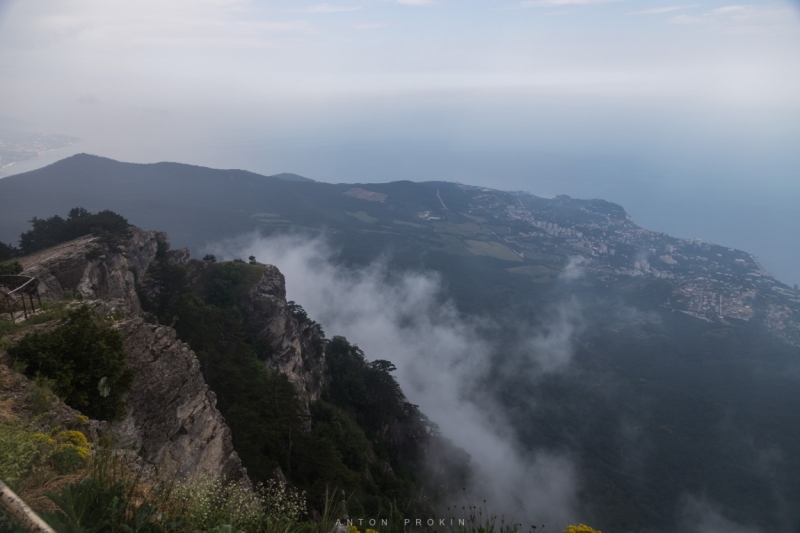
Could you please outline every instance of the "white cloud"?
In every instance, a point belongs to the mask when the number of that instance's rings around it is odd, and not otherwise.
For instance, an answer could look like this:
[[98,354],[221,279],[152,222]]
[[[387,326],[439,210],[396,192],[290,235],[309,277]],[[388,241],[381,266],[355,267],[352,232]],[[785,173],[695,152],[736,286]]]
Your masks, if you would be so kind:
[[518,356],[514,362],[516,367],[512,369],[510,364],[508,370],[512,370],[514,375],[526,375],[532,382],[541,375],[566,371],[569,367],[575,354],[575,339],[583,331],[584,325],[582,307],[574,297],[559,303],[551,313],[550,319],[535,331],[523,336]]
[[674,17],[670,18],[667,22],[671,24],[700,24],[706,21],[701,17],[682,14]]
[[364,23],[355,25],[354,28],[360,30],[374,30],[386,27],[386,24],[378,22],[374,22],[372,23]]
[[680,522],[682,527],[681,531],[689,533],[761,533],[761,529],[754,526],[739,524],[725,517],[721,510],[710,502],[704,497],[700,498],[693,496],[684,496],[679,516]]
[[420,6],[426,6],[435,4],[437,2],[434,0],[396,0],[397,3],[405,5]]
[[627,0],[525,0],[518,5],[521,7],[547,7],[570,6],[578,6],[602,4],[623,2]]
[[36,9],[34,5],[21,10],[28,19],[30,38],[36,38],[36,46],[67,46],[77,49],[96,47],[93,55],[105,50],[123,50],[128,54],[136,53],[146,55],[150,46],[189,50],[193,48],[216,47],[253,47],[268,45],[274,37],[289,34],[313,34],[319,30],[307,20],[288,20],[267,9],[255,7],[249,0],[210,0],[162,2],[147,0],[127,5],[90,0],[73,0],[54,5],[47,9]]
[[690,6],[667,6],[636,11],[630,12],[625,15],[655,15],[673,12],[687,9],[692,8],[697,6],[692,5]]
[[78,97],[76,101],[81,104],[91,105],[99,103],[99,99],[93,95],[89,94],[83,94]]
[[797,14],[793,9],[783,6],[759,6],[738,4],[725,6],[708,11],[699,16],[681,15],[671,18],[668,22],[674,24],[704,24],[724,29],[740,31],[742,30],[753,31],[763,30],[775,32],[791,31],[790,25],[786,22],[796,18]]
[[590,262],[585,257],[581,256],[570,256],[564,269],[559,276],[560,279],[569,282],[581,278],[585,272],[584,266]]
[[302,12],[309,13],[333,13],[350,12],[362,9],[362,7],[358,6],[333,6],[327,3],[322,3],[309,7],[302,10]]
[[719,8],[715,9],[708,13],[716,15],[719,14],[726,14],[740,12],[747,10],[747,6],[741,5],[730,5]]

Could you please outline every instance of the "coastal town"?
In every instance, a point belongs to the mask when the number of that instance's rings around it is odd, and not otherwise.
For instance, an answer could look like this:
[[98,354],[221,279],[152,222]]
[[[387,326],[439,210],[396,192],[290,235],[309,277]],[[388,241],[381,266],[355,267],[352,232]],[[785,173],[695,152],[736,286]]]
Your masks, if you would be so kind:
[[745,252],[696,239],[677,238],[637,226],[620,206],[601,200],[577,200],[563,195],[549,201],[523,192],[508,193],[482,188],[474,195],[467,215],[474,220],[483,221],[489,231],[493,225],[510,227],[511,231],[502,236],[492,232],[522,259],[534,257],[543,253],[583,257],[585,265],[601,279],[610,282],[633,278],[665,280],[672,288],[671,297],[662,304],[666,307],[702,320],[722,322],[761,320],[769,330],[788,342],[800,346],[800,287],[781,283],[759,264],[755,257]]
[[18,163],[36,158],[47,152],[68,146],[78,141],[76,137],[54,134],[46,134],[24,131],[9,130],[0,124],[0,171]]

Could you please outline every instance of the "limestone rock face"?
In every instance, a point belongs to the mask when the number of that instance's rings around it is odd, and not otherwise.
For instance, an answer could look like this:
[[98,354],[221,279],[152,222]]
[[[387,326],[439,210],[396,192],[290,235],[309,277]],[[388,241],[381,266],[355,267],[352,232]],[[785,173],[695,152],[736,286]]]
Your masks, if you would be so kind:
[[127,400],[131,407],[126,418],[111,425],[123,447],[131,446],[139,449],[145,460],[158,465],[161,470],[183,479],[217,475],[229,480],[246,478],[246,473],[233,447],[231,433],[222,416],[216,408],[216,397],[205,383],[197,357],[188,345],[178,340],[175,330],[169,327],[152,325],[139,318],[130,318],[113,326],[122,334],[130,363],[138,370]]
[[182,248],[182,249],[170,251],[168,255],[168,261],[173,264],[184,266],[188,265],[191,258],[189,248]]
[[[89,433],[104,434],[110,430],[117,438],[120,447],[138,450],[145,467],[152,465],[162,472],[184,479],[212,475],[231,480],[248,478],[233,447],[231,432],[216,406],[216,398],[205,382],[195,353],[179,340],[173,328],[146,323],[142,318],[134,274],[146,281],[146,271],[155,258],[160,242],[169,247],[168,236],[164,233],[131,227],[129,238],[124,242],[112,243],[93,236],[86,236],[22,258],[23,274],[39,278],[41,299],[59,299],[65,290],[78,292],[97,314],[126,317],[112,326],[122,334],[129,362],[137,371],[132,388],[127,397],[130,408],[125,418],[110,425],[94,421],[89,424]],[[168,260],[175,264],[186,265],[189,260],[188,249],[169,252]]]
[[312,321],[294,312],[286,300],[285,277],[275,266],[267,265],[264,273],[258,283],[251,287],[240,304],[248,319],[249,325],[255,329],[259,339],[269,342],[273,350],[273,355],[268,363],[270,367],[285,374],[297,389],[306,402],[319,399],[321,393],[323,375],[325,367],[324,350],[324,336],[320,327]]
[[43,298],[58,299],[65,290],[75,291],[85,299],[100,299],[116,303],[117,311],[129,314],[137,314],[140,308],[139,300],[136,294],[134,273],[143,274],[155,257],[159,241],[169,245],[167,234],[160,232],[146,231],[131,226],[129,239],[121,245],[111,244],[96,236],[85,236],[30,255],[19,260],[24,269],[22,274],[38,278],[40,294]]

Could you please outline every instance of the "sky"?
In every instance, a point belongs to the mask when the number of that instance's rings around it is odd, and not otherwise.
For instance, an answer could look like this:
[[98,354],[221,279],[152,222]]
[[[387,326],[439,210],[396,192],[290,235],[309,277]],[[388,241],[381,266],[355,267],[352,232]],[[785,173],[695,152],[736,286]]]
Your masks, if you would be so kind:
[[621,203],[641,226],[683,237],[695,237],[751,251],[785,283],[800,283],[800,218],[791,200],[800,196],[800,3],[795,1],[673,0],[345,0],[317,1],[191,0],[120,2],[101,0],[0,0],[0,126],[76,136],[83,141],[12,171],[24,170],[81,151],[133,162],[174,161],[265,173],[292,172],[331,182],[444,179],[551,196],[600,197]]

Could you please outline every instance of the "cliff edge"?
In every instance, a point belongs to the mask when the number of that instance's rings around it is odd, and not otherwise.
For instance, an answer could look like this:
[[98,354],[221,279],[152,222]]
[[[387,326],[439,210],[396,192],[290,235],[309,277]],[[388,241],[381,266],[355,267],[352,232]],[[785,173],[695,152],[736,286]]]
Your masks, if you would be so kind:
[[[149,324],[141,316],[141,306],[136,290],[137,280],[155,259],[160,248],[169,248],[167,234],[131,227],[127,238],[113,243],[96,236],[87,236],[20,258],[24,275],[39,278],[41,299],[55,301],[67,295],[76,296],[101,315],[114,317],[116,322],[113,326],[122,336],[129,363],[137,370],[132,388],[125,398],[129,405],[126,415],[121,421],[93,423],[99,434],[111,432],[121,447],[135,448],[144,461],[169,474],[184,479],[218,476],[229,480],[247,478],[246,472],[233,446],[231,431],[216,406],[216,397],[205,382],[195,353],[177,338],[177,334],[172,327]],[[179,259],[188,254],[184,250],[173,254]],[[57,327],[55,320],[49,327]]]

